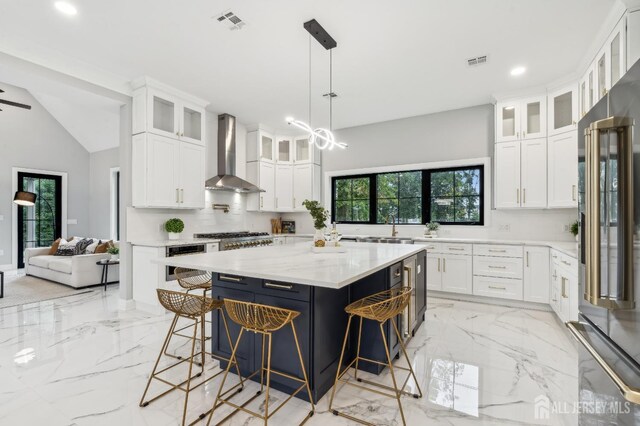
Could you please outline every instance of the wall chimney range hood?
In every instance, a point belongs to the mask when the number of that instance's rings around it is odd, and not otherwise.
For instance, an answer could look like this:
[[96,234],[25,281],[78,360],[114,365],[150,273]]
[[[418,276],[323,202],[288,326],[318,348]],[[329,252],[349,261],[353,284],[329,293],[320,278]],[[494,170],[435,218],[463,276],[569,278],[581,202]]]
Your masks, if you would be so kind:
[[240,193],[248,193],[265,192],[265,191],[250,183],[236,176],[236,118],[228,114],[222,114],[218,116],[218,175],[205,181],[205,188],[213,190],[233,191]]

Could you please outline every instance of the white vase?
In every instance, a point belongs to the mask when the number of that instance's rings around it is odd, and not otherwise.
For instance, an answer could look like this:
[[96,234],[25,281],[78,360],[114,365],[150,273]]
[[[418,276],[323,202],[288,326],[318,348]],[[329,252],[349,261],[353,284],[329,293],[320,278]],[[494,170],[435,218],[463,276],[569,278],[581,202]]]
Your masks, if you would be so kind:
[[437,238],[437,231],[432,231],[434,230],[430,231],[430,234],[432,238]]
[[119,259],[119,255],[117,254],[112,254],[110,260],[113,261],[117,261]]
[[171,240],[176,240],[180,239],[180,235],[182,234],[178,233],[168,232],[168,239]]
[[317,241],[321,240],[323,241],[325,240],[324,235],[324,233],[322,229],[316,229],[315,231],[314,238],[314,242]]

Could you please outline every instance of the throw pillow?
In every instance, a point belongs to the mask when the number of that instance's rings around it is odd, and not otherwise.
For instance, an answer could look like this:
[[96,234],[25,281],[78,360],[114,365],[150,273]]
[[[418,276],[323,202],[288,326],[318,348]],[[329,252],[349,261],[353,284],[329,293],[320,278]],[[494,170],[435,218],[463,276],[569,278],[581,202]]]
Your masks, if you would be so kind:
[[55,255],[55,254],[57,251],[60,244],[66,244],[67,242],[67,240],[61,238],[57,238],[52,244],[48,253],[48,255]]
[[55,256],[72,256],[76,254],[76,244],[67,243],[65,244],[60,244],[55,254]]
[[101,240],[96,239],[92,239],[92,243],[86,248],[85,253],[86,254],[94,254],[97,247],[101,242]]
[[89,238],[86,238],[81,240],[76,243],[76,253],[74,254],[79,255],[86,254],[86,250],[89,245],[93,243],[93,239]]
[[95,251],[95,255],[96,254],[106,253],[108,248],[112,245],[113,245],[113,241],[111,240],[103,242],[102,243],[98,245]]

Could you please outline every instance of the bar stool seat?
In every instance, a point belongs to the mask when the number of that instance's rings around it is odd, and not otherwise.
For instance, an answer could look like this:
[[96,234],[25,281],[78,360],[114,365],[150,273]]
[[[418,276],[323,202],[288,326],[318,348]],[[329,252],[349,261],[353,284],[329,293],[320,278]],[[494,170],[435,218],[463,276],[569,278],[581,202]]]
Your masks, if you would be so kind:
[[[187,268],[176,267],[174,272],[177,281],[181,288],[185,289],[187,294],[193,291],[202,290],[202,295],[206,296],[207,291],[211,291],[212,287],[212,275],[210,272]],[[175,329],[171,337],[177,336],[189,339],[192,337],[181,332],[195,325],[190,322],[189,324]],[[178,359],[182,359],[182,356],[172,354],[168,352],[169,345],[167,345],[164,355]],[[199,339],[201,347],[206,347],[206,341],[210,340],[210,337],[205,334],[204,338]],[[206,322],[211,323],[203,317],[203,324]],[[218,305],[213,310],[221,308]],[[211,355],[211,353],[205,350],[205,353]],[[223,302],[218,301],[222,306]],[[202,363],[206,360],[203,358]]]
[[[203,344],[198,352],[196,349],[197,335],[200,330],[200,341],[204,341],[204,316],[208,313],[220,309],[229,344],[232,344],[223,310],[224,302],[213,298],[186,293],[161,289],[157,289],[158,300],[164,308],[174,313],[174,317],[140,401],[140,407],[145,407],[176,389],[185,392],[182,425],[186,425],[186,417],[190,392],[208,382],[222,373],[222,370],[208,378],[194,385],[191,382],[204,374],[204,358],[205,350]],[[186,358],[181,358],[176,362],[159,370],[158,366],[161,358],[165,354],[171,338],[174,334],[179,317],[190,320],[194,323],[188,326],[193,328],[192,342],[190,356]],[[162,374],[185,362],[189,363],[187,379],[179,383],[174,383],[160,376]],[[144,401],[151,383],[154,379],[171,387],[169,389],[150,399]],[[200,371],[193,376],[193,365],[198,363],[194,360],[199,356],[203,357],[200,365]],[[189,424],[192,425],[205,418],[208,412],[199,415],[197,419]],[[219,357],[221,359],[228,362],[227,358]],[[240,382],[240,391],[244,382]]]
[[[418,398],[422,397],[422,393],[395,321],[390,320],[408,367],[393,366],[387,340],[385,335],[384,326],[388,321],[402,313],[407,307],[411,299],[412,287],[402,287],[377,293],[351,303],[345,309],[349,316],[339,363],[328,409],[335,415],[344,417],[363,424],[372,424],[338,410],[332,410],[333,401],[336,393],[338,381],[361,389],[396,399],[398,404],[403,424],[406,425],[404,414],[400,398],[403,394]],[[362,325],[364,319],[378,322],[387,359],[386,363],[366,358],[360,356]],[[358,378],[358,365],[362,361],[388,367],[392,379],[393,387],[360,378]],[[359,316],[359,325],[357,351],[356,357],[341,371],[352,319]],[[395,369],[403,370],[410,372],[399,389]],[[414,379],[418,394],[410,393],[404,390],[410,378]],[[354,377],[358,384],[342,377],[353,367],[355,371]],[[360,384],[364,382],[384,390],[380,391]]]
[[[220,424],[234,415],[239,411],[243,411],[261,419],[267,424],[270,417],[274,414],[298,393],[305,388],[310,400],[311,409],[300,424],[305,423],[314,413],[313,397],[310,390],[308,379],[294,323],[294,319],[299,316],[300,312],[272,306],[246,302],[229,299],[225,299],[224,303],[226,311],[232,321],[242,326],[233,349],[232,354],[207,423],[209,426],[215,411],[220,405],[226,404],[236,409],[216,424]],[[231,401],[234,395],[228,398],[223,398],[225,394],[229,394],[237,385],[223,392],[225,383],[232,364],[237,365],[236,353],[245,331],[262,334],[262,355],[260,367],[244,379],[248,380],[260,373],[260,390],[250,399],[242,403],[235,403]],[[272,340],[272,334],[280,330],[290,324],[296,346],[297,353],[304,379],[281,372],[271,368]],[[275,409],[270,412],[269,400],[270,382],[271,374],[276,374],[301,383],[297,389]],[[265,390],[264,415],[245,408],[245,406],[259,396]],[[242,376],[238,373],[242,384]],[[292,424],[288,420],[285,424]],[[265,355],[267,361],[265,368]],[[265,344],[267,349],[265,354]]]

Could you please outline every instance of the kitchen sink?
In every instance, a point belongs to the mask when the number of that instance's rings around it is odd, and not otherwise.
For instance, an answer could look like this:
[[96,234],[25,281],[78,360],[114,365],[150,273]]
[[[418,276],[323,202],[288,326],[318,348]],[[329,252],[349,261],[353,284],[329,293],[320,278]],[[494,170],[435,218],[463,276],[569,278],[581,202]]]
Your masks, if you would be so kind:
[[361,238],[357,238],[356,241],[359,242],[381,243],[398,244],[413,244],[414,242],[412,238],[402,237],[365,237]]

